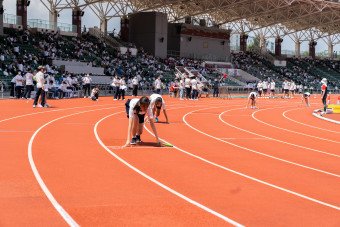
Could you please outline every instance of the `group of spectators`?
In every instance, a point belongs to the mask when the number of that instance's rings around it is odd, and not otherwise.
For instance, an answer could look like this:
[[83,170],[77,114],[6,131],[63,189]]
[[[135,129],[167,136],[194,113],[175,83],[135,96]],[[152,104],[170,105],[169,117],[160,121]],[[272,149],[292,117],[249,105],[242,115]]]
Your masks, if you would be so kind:
[[[207,84],[211,87],[217,82],[213,79],[218,79],[219,85],[224,83],[228,80],[221,80],[213,68],[206,68],[202,66],[202,61],[185,58],[175,58],[159,59],[147,53],[141,49],[135,57],[129,53],[121,54],[104,42],[86,33],[81,37],[65,37],[56,32],[48,32],[44,31],[33,34],[27,30],[20,30],[6,29],[7,36],[0,37],[0,76],[10,79],[16,77],[11,84],[11,95],[27,98],[30,96],[30,83],[26,76],[34,73],[31,69],[36,69],[38,65],[45,65],[48,84],[54,97],[62,98],[66,94],[76,91],[83,87],[85,97],[89,97],[90,86],[85,75],[73,75],[66,73],[62,73],[61,69],[52,65],[51,61],[55,59],[87,61],[89,65],[104,67],[106,76],[112,77],[111,87],[116,95],[114,99],[123,98],[127,89],[131,89],[135,96],[138,89],[146,89],[150,90],[155,88],[154,81],[158,78],[162,80],[162,89],[171,87],[175,94],[180,94],[181,82],[181,78],[176,78],[175,66],[181,66],[195,69],[207,79],[203,87]],[[241,69],[253,75],[262,81],[274,81],[279,88],[285,79],[305,87],[318,87],[321,77],[313,73],[315,67],[320,65],[333,72],[340,72],[340,62],[324,60],[292,59],[288,61],[287,67],[275,67],[262,56],[255,53],[233,53],[232,62],[234,68]],[[257,81],[243,81],[248,83],[248,88],[257,88]],[[329,84],[334,87],[338,85],[336,81],[329,80]],[[196,95],[193,88],[189,95],[192,99]],[[119,78],[119,87],[116,79]]]

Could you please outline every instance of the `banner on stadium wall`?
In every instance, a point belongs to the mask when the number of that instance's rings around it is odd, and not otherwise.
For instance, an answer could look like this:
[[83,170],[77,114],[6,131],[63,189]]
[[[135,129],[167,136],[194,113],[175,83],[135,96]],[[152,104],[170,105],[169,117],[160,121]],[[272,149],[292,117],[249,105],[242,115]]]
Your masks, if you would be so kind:
[[281,61],[282,60],[274,60],[274,65],[277,66],[282,67],[286,67],[287,64],[285,60]]

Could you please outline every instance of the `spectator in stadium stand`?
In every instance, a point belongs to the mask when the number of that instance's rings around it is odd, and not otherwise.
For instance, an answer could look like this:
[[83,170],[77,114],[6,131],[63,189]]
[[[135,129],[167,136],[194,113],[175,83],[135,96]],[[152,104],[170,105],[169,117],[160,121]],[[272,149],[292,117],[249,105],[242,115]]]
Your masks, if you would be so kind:
[[21,71],[19,71],[17,75],[13,78],[15,82],[15,87],[16,97],[17,99],[21,98],[22,94],[23,83],[24,79],[21,74]]
[[52,93],[52,98],[58,99],[59,98],[58,95],[58,90],[56,86],[52,80],[49,80],[48,83],[49,87],[48,85],[48,92],[51,93]]
[[121,80],[118,76],[117,73],[113,79],[112,84],[114,91],[114,100],[118,100],[119,98],[117,97],[120,97],[120,84]]
[[179,84],[179,96],[180,100],[183,100],[184,98],[184,89],[185,87],[184,80],[185,79],[181,78]]
[[187,100],[191,99],[191,81],[188,75],[186,73],[184,83],[185,84],[186,94],[186,98]]
[[139,83],[136,75],[132,80],[133,92],[132,92],[134,97],[138,96],[138,83]]
[[215,77],[213,84],[213,97],[219,97],[219,85],[220,81],[216,78]]
[[86,74],[86,76],[82,78],[83,82],[84,96],[84,98],[90,97],[90,92],[91,84],[92,80],[90,76],[92,74],[90,73],[91,74]]
[[122,100],[125,100],[125,92],[127,89],[125,78],[126,77],[122,77],[120,80],[120,86],[119,90],[120,88],[118,99],[122,98]]
[[190,80],[192,91],[192,95],[191,99],[194,100],[198,100],[198,80],[197,82],[195,75],[193,78],[192,76],[191,82]]
[[273,80],[271,81],[269,87],[270,85],[270,97],[273,98],[275,97],[275,81]]
[[25,82],[25,91],[23,95],[23,98],[30,99],[31,97],[31,93],[34,89],[33,78],[32,70],[31,69],[27,69],[29,70],[27,71],[24,78]]
[[160,94],[161,93],[161,89],[162,83],[160,77],[161,76],[158,76],[154,83],[155,91],[156,94]]
[[174,98],[177,98],[179,89],[179,83],[178,79],[175,79],[174,84]]
[[[41,66],[39,66],[38,69],[38,71],[34,77],[35,81],[36,79],[37,85],[36,83],[37,90],[34,101],[33,106],[34,109],[36,106],[41,107],[45,107],[45,93],[44,86],[45,82],[44,75],[45,71],[45,67]],[[38,106],[38,102],[40,95],[41,97],[41,102]]]
[[15,97],[15,90],[16,80],[14,76],[11,81],[10,88],[10,97],[13,98]]
[[257,91],[259,96],[261,97],[262,96],[263,86],[262,81],[259,81],[257,85]]

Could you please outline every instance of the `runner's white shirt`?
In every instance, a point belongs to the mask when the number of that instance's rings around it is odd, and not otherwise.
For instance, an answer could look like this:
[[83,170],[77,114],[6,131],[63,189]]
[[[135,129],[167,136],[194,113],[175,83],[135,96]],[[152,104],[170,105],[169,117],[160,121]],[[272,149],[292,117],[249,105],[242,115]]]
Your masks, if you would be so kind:
[[40,70],[37,74],[36,72],[35,78],[37,82],[37,88],[42,88],[45,83],[44,74],[44,72],[43,74]]
[[257,96],[257,92],[251,92],[248,97],[249,98],[253,95],[255,95],[255,99]]
[[162,107],[164,111],[166,108],[165,102],[161,95],[157,94],[152,94],[150,97],[150,104],[149,108],[152,110],[154,108],[155,104],[157,98],[162,98],[163,102],[162,100]]
[[[135,99],[131,99],[129,105],[129,118],[133,119],[135,115],[133,110],[136,105],[140,99],[138,98],[133,98]],[[141,112],[138,113],[141,114],[145,114],[147,115],[149,119],[153,119],[154,117],[151,109],[149,108],[148,108],[146,113],[141,111]]]

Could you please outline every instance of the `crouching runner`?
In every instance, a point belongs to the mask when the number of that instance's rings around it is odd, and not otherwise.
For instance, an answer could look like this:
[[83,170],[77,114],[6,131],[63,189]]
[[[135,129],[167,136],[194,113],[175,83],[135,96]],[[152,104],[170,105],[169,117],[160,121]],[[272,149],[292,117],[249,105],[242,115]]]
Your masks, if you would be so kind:
[[165,102],[161,95],[157,94],[152,94],[150,97],[150,104],[149,108],[150,110],[151,108],[154,119],[156,123],[159,121],[158,118],[160,115],[161,108],[163,111],[163,113],[166,119],[166,123],[168,124],[169,122],[166,110]]
[[144,96],[139,99],[140,98],[129,99],[125,104],[127,116],[129,120],[128,129],[128,133],[126,143],[124,147],[128,146],[129,144],[134,145],[135,145],[142,142],[141,139],[141,134],[143,133],[143,129],[145,117],[146,114],[150,121],[151,127],[155,136],[156,140],[157,146],[161,146],[161,145],[154,122],[154,118],[152,112],[153,111],[149,108],[150,102],[149,98],[148,98]]

